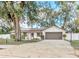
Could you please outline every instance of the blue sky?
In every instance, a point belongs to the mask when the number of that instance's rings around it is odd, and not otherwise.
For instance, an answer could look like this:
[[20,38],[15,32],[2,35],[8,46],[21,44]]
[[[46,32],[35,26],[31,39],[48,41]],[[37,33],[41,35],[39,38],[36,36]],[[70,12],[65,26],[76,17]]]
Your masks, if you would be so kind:
[[50,5],[51,3],[51,8],[57,11],[58,9],[59,11],[59,6],[54,2],[56,1],[49,1]]

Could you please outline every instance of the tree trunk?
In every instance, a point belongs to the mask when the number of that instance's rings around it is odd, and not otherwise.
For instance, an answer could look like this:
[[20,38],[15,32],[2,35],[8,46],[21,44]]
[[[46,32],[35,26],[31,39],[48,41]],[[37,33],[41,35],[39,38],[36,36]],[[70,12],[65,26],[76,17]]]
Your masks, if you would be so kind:
[[[10,18],[13,22],[14,23],[15,35],[16,41],[20,41],[21,39],[21,34],[19,22],[19,18],[17,17],[16,13],[13,12],[15,11],[11,12],[9,11],[8,6],[9,4],[13,2],[3,2],[5,3],[5,10],[6,8],[8,12],[7,16],[8,14],[8,18]],[[12,8],[14,6],[11,4]]]
[[15,33],[15,37],[16,41],[21,41],[21,32],[19,23],[19,19],[16,15],[16,14],[13,13],[12,15],[10,12],[11,18],[13,20]]
[[15,32],[15,37],[16,41],[21,41],[21,32],[20,28],[19,19],[16,15],[12,16],[14,17],[13,20]]
[[20,28],[19,21],[17,18],[16,20],[15,23],[16,21],[15,28],[15,34],[16,36],[15,35],[16,41],[21,41],[21,32]]
[[65,29],[66,22],[66,18],[65,16],[64,22],[62,28],[63,29]]

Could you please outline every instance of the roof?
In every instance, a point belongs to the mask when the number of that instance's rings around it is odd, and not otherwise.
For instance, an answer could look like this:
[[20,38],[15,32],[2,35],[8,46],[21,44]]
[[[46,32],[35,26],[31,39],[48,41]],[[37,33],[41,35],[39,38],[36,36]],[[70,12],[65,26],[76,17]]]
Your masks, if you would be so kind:
[[[41,32],[45,29],[43,28],[38,28],[40,29],[32,28],[24,28],[26,29],[21,29],[21,32],[32,32],[30,33],[37,32]],[[14,30],[10,32],[12,33],[16,32],[14,31]]]
[[51,26],[44,29],[45,30],[49,28],[54,27],[64,30],[64,29],[61,28],[55,25],[56,26]]
[[52,26],[44,30],[44,32],[64,32],[66,31],[56,26]]
[[[21,29],[21,32],[32,32],[30,33],[37,32],[41,32],[48,29],[52,27],[56,27],[58,30],[62,30],[62,29],[56,26],[49,26],[51,27],[43,28],[27,28]],[[13,34],[14,31],[15,30],[11,31]]]
[[32,28],[28,28],[30,29],[20,30],[23,32],[41,32],[45,29],[39,28],[41,29]]

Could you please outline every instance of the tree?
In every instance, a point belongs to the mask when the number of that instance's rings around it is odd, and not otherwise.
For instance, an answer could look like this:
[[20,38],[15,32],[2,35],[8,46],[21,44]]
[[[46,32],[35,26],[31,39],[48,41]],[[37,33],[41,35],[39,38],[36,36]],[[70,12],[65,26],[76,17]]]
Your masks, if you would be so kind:
[[70,31],[75,32],[76,28],[74,21],[70,22],[67,24],[65,31],[66,30],[68,32],[72,32]]
[[28,3],[27,1],[26,7],[27,9],[26,10],[27,12],[26,13],[28,21],[28,25],[30,25],[32,29],[32,25],[38,21],[38,14],[37,10],[38,12],[38,7],[37,3],[33,1],[29,1]]
[[12,29],[11,25],[7,22],[9,21],[5,21],[4,19],[0,18],[0,34],[4,34],[9,33]]
[[40,10],[39,15],[39,19],[40,19],[38,23],[39,23],[41,27],[46,27],[53,26],[55,24],[54,21],[53,14],[53,10],[52,10],[48,8],[44,8]]
[[[36,10],[35,8],[36,8],[35,5],[33,3],[35,3],[35,2],[24,2],[24,1],[2,1],[2,2],[0,2],[0,17],[10,21],[9,20],[12,21],[14,25],[14,29],[15,29],[15,36],[16,36],[16,40],[19,41],[21,40],[21,30],[20,30],[20,25],[19,25],[19,22],[22,16],[23,17],[25,14],[24,14],[27,10],[31,10],[27,13],[28,14],[28,16],[31,22],[32,20],[34,20],[35,17],[33,17],[34,14],[33,13],[36,12],[34,10]],[[33,6],[34,6],[34,7]],[[35,8],[34,7],[35,7]],[[32,11],[32,12],[31,11]],[[34,12],[33,12],[34,11]]]
[[51,8],[50,2],[44,1],[46,2],[39,2],[39,7],[38,16],[39,20],[38,23],[40,27],[48,27],[56,25],[55,24],[55,20],[58,15],[59,14],[55,11],[53,10],[55,9]]
[[59,16],[61,19],[63,23],[62,26],[63,29],[66,29],[67,23],[71,21],[75,16],[74,12],[75,14],[74,9],[75,2],[63,1],[58,1],[60,2],[56,2],[59,6],[59,12],[60,12]]
[[75,4],[75,8],[76,7],[74,12],[76,13],[75,16],[74,21],[69,24],[70,28],[72,27],[72,31],[76,33],[78,33],[79,31],[79,5],[77,4]]
[[74,20],[75,27],[75,31],[76,33],[79,32],[79,19],[75,19],[77,20]]

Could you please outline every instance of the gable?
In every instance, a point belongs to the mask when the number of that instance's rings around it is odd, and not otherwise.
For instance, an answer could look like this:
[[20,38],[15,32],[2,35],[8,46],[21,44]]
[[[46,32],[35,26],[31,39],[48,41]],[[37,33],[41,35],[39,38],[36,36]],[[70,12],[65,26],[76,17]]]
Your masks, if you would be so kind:
[[53,26],[49,28],[44,30],[44,32],[62,32],[63,30],[54,26]]

